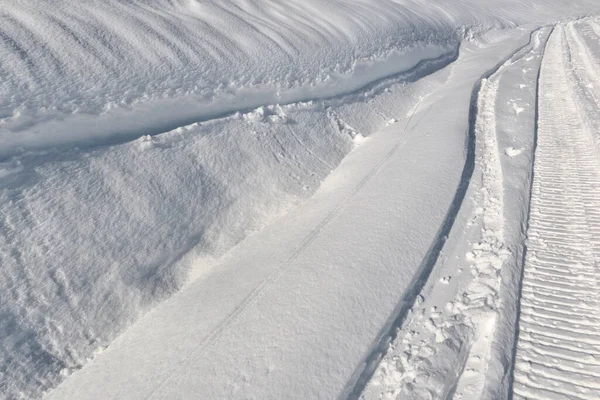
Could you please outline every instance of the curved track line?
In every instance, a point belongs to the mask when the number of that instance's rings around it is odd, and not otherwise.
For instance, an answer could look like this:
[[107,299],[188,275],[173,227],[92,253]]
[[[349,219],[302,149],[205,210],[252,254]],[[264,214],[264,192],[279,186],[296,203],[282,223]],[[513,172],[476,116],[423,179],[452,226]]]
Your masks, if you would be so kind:
[[[501,160],[502,154],[498,140],[498,108],[507,107],[503,104],[498,104],[498,93],[502,77],[518,62],[534,59],[535,52],[542,52],[547,36],[546,26],[532,32],[529,46],[513,56],[484,82],[478,95],[480,106],[477,116],[477,128],[478,156],[482,161],[479,167],[482,193],[477,204],[483,210],[481,216],[481,232],[477,247],[480,254],[475,257],[476,277],[464,290],[468,293],[475,293],[488,299],[484,304],[477,306],[467,306],[462,313],[471,319],[473,342],[465,346],[465,361],[455,387],[448,398],[456,393],[465,398],[482,398],[486,396],[505,396],[509,389],[503,378],[511,376],[511,370],[505,366],[515,357],[506,354],[506,348],[512,348],[516,338],[512,342],[506,338],[506,333],[512,334],[516,316],[517,302],[502,296],[501,291],[506,289],[499,277],[515,268],[517,261],[511,257],[510,243],[506,243],[507,238],[505,232],[506,226],[517,222],[505,220],[504,202],[507,194],[504,189],[504,170]],[[455,300],[460,304],[462,296],[460,292]],[[478,271],[478,265],[484,268]],[[488,370],[494,371],[489,375]]]

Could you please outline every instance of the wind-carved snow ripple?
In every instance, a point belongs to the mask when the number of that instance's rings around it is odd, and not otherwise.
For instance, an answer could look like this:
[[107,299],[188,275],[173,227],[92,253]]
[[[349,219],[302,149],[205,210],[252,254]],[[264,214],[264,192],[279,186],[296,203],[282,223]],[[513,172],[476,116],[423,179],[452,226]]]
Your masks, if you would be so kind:
[[600,399],[600,306],[599,287],[600,269],[600,166],[591,135],[583,120],[594,116],[584,114],[572,90],[565,63],[568,56],[563,27],[558,26],[550,38],[542,65],[540,80],[538,134],[528,235],[528,247],[525,262],[514,383],[514,399]]
[[421,17],[419,12],[391,2],[293,1],[256,0],[252,1],[171,1],[165,0],[101,1],[53,1],[49,8],[17,0],[3,1],[0,19],[0,128],[5,126],[13,132],[25,129],[38,122],[72,114],[97,115],[151,101],[192,95],[207,100],[245,88],[267,87],[280,90],[323,83],[337,73],[344,74],[352,71],[356,63],[384,58],[393,51],[407,48],[419,42],[445,44],[456,41],[455,27],[438,10],[439,18]]

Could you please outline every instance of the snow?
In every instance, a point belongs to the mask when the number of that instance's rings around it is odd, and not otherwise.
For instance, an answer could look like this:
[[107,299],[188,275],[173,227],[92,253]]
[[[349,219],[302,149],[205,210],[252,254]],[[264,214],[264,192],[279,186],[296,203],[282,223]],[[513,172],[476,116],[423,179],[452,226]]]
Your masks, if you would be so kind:
[[577,90],[579,85],[585,88],[590,70],[583,71],[574,67],[586,59],[575,23],[557,26],[548,41],[541,69],[539,93],[539,123],[528,232],[528,246],[525,259],[514,378],[514,398],[575,398],[592,399],[600,397],[600,388],[597,384],[595,356],[599,322],[595,317],[598,306],[598,261],[600,257],[597,228],[600,224],[597,213],[600,202],[600,194],[597,188],[600,181],[600,163],[594,142],[596,132],[590,129],[590,122],[598,119],[596,110],[591,115],[584,105],[591,100]]
[[[549,32],[539,31],[526,55],[518,53],[488,80],[484,80],[478,98],[476,127],[481,146],[466,204],[460,209],[455,225],[466,221],[467,230],[457,229],[450,234],[447,243],[449,253],[438,267],[440,275],[454,270],[459,274],[453,301],[447,290],[432,283],[432,288],[425,287],[420,301],[414,303],[410,319],[402,325],[362,396],[366,399],[395,398],[446,398],[448,385],[453,398],[598,398],[599,392],[589,373],[599,368],[595,360],[587,364],[578,363],[576,354],[590,354],[597,350],[588,347],[596,338],[590,327],[597,323],[588,311],[596,307],[597,290],[588,286],[597,273],[592,266],[596,263],[597,196],[598,154],[591,151],[597,138],[581,128],[596,126],[592,111],[595,97],[587,83],[592,69],[575,67],[586,60],[587,52],[571,53],[578,45],[579,32],[595,20],[584,20],[576,23],[560,24],[553,30],[549,55],[543,53]],[[540,103],[540,116],[530,107],[515,115],[512,105]],[[557,51],[563,31],[567,33],[567,46]],[[460,254],[467,243],[474,243],[473,250]],[[471,276],[464,276],[463,264],[472,271]],[[538,92],[522,92],[528,87],[537,87]],[[546,66],[538,79],[540,61]],[[442,308],[451,314],[438,313]]]
[[[148,134],[159,134],[184,125],[270,104],[281,104],[334,96],[356,90],[374,80],[403,71],[412,63],[456,46],[461,38],[492,27],[510,27],[516,24],[556,18],[565,7],[559,3],[542,7],[515,0],[503,0],[494,5],[483,5],[477,0],[464,0],[450,5],[443,1],[422,3],[416,0],[291,1],[263,0],[223,2],[186,0],[84,1],[54,1],[46,7],[20,0],[8,0],[3,3],[2,44],[0,51],[0,70],[3,76],[0,86],[0,156],[5,158],[24,149],[37,149],[74,144],[79,146],[123,142]],[[596,2],[581,0],[567,8],[572,15],[587,12]],[[406,51],[415,55],[406,58]]]
[[146,135],[124,144],[80,149],[76,147],[28,151],[3,162],[2,223],[4,227],[0,258],[5,279],[1,281],[2,336],[3,378],[9,394],[24,392],[28,396],[37,396],[89,361],[146,311],[190,282],[203,276],[226,251],[311,195],[345,155],[367,135],[386,123],[390,118],[378,113],[368,101],[381,101],[397,112],[409,107],[410,94],[437,86],[437,79],[406,84],[451,61],[444,54],[441,59],[423,63],[416,68],[373,84],[359,92],[324,100],[265,106],[212,120],[183,126],[159,135]]
[[[563,2],[368,0],[240,0],[228,1],[162,0],[54,1],[42,4],[16,0],[4,0],[0,16],[0,398],[39,398],[65,380],[49,397],[62,398],[126,397],[131,398],[186,396],[278,398],[360,396],[377,365],[397,329],[405,330],[405,310],[423,308],[426,323],[437,339],[450,312],[472,320],[468,325],[453,325],[443,337],[448,347],[422,346],[418,357],[434,362],[428,372],[435,390],[452,391],[483,383],[454,374],[483,354],[491,360],[480,367],[495,370],[496,353],[512,346],[511,310],[479,317],[446,305],[460,290],[483,293],[469,284],[487,284],[489,270],[468,278],[471,263],[485,267],[488,256],[503,254],[494,239],[511,247],[511,260],[501,260],[516,270],[523,243],[531,165],[535,77],[543,39],[510,57],[540,25],[599,11],[595,1]],[[508,57],[508,63],[491,87],[497,138],[494,156],[476,153],[496,168],[479,183],[464,186],[480,179],[480,168],[471,169],[473,87]],[[589,19],[565,31],[579,55],[573,62],[580,106],[589,111],[598,104],[593,85],[598,57],[598,22]],[[514,278],[503,266],[502,281],[491,285],[499,308],[516,309]],[[388,386],[406,380],[406,374],[383,361]],[[489,349],[477,334],[506,340],[506,346]],[[433,386],[418,379],[409,385],[417,396]],[[449,254],[461,257],[469,253],[469,263],[443,262]],[[400,353],[404,370],[421,368]],[[501,372],[486,375],[486,383],[507,376]],[[503,185],[505,207],[495,207],[501,196],[500,179]],[[500,211],[510,223],[498,229]],[[457,358],[452,343],[462,346]]]
[[517,149],[513,147],[507,147],[505,150],[505,154],[509,156],[510,157],[515,157],[519,155],[523,152],[523,149],[521,148]]

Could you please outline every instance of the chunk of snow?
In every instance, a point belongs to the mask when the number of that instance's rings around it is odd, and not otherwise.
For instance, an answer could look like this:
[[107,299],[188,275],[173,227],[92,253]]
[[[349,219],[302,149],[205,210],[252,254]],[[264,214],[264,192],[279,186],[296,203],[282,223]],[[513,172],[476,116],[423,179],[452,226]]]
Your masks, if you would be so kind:
[[522,148],[516,149],[518,148],[511,147],[507,147],[505,150],[505,154],[509,156],[510,157],[515,157],[521,154],[523,150]]

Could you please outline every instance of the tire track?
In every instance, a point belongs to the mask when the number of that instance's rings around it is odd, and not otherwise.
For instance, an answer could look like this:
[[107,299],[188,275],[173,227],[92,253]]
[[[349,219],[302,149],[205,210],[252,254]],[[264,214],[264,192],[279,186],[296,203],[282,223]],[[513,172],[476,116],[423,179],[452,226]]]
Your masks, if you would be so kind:
[[576,68],[581,73],[586,75],[589,80],[587,83],[598,81],[600,74],[600,68],[590,52],[590,50],[581,36],[581,34],[576,27],[574,22],[572,22],[567,25],[566,31],[567,39],[570,48],[575,47],[580,58],[576,59],[577,63]]
[[[568,69],[569,79],[574,83],[577,88],[573,93],[577,98],[577,102],[581,107],[583,113],[593,116],[600,107],[600,99],[599,94],[596,90],[597,84],[600,80],[600,69],[597,62],[592,55],[590,47],[582,37],[580,32],[581,26],[578,30],[573,21],[566,26],[565,33],[565,40],[568,50]],[[585,118],[583,122],[587,125],[588,130],[592,132],[596,132],[593,136],[594,140],[599,151],[600,151],[600,136],[596,133],[600,131],[600,120],[596,118]]]
[[542,64],[539,92],[538,134],[528,235],[528,247],[525,259],[513,392],[514,399],[600,399],[600,385],[596,382],[600,371],[600,321],[595,317],[600,309],[598,265],[600,257],[600,169],[594,149],[593,138],[586,126],[582,112],[570,87],[567,68],[565,64],[568,50],[564,28],[559,25],[550,38]]

